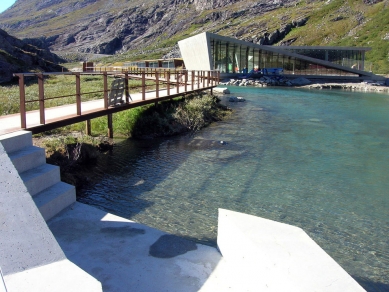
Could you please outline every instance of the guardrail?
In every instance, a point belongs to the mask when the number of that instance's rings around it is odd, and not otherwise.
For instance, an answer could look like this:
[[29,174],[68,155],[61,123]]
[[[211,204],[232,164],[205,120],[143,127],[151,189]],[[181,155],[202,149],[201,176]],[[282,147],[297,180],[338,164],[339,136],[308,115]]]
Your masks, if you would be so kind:
[[[190,91],[200,90],[218,85],[220,79],[220,75],[219,71],[199,71],[177,70],[153,68],[145,68],[130,70],[116,70],[110,71],[102,70],[98,71],[94,67],[94,71],[82,72],[35,73],[18,73],[13,75],[19,78],[20,112],[21,126],[22,130],[27,128],[26,117],[26,103],[39,102],[40,124],[44,125],[46,123],[45,114],[45,102],[48,100],[63,98],[75,97],[76,101],[76,113],[78,116],[82,115],[81,108],[82,96],[87,95],[103,95],[104,103],[104,109],[108,109],[111,106],[109,102],[109,93],[118,90],[124,90],[124,103],[130,103],[129,82],[130,79],[134,79],[141,80],[140,92],[144,101],[146,97],[146,88],[149,86],[155,87],[156,99],[159,99],[159,93],[161,89],[166,89],[168,97],[172,88],[176,88],[174,96],[180,93],[180,86],[184,86],[183,93]],[[59,96],[45,97],[45,77],[53,76],[55,75],[70,75],[75,77],[75,81],[74,94]],[[89,92],[83,92],[81,86],[81,76],[85,75],[102,76],[102,90],[98,90]],[[38,86],[38,99],[26,100],[26,96],[25,87],[26,77],[33,78],[37,78]],[[123,88],[117,89],[108,87],[108,77],[118,77],[124,79]],[[152,85],[146,85],[146,81],[151,81]]]

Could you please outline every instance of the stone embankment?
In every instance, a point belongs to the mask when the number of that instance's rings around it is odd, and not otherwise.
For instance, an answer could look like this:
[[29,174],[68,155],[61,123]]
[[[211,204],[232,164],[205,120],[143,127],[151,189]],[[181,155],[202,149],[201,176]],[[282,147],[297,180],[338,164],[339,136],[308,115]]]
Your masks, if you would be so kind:
[[302,86],[301,85],[302,88],[315,89],[339,89],[353,91],[377,92],[380,92],[389,93],[389,86],[382,82],[376,83],[362,82],[360,83],[316,83],[308,85]]
[[226,80],[220,83],[220,85],[248,86],[262,87],[271,86],[290,86],[302,88],[315,89],[338,89],[356,91],[383,92],[389,93],[389,79],[386,79],[386,81],[381,81],[377,82],[367,81],[357,83],[353,82],[328,82],[324,81],[318,82],[314,82],[304,77],[300,77],[293,79],[280,75],[275,76],[263,76],[259,78],[250,78],[234,79]]

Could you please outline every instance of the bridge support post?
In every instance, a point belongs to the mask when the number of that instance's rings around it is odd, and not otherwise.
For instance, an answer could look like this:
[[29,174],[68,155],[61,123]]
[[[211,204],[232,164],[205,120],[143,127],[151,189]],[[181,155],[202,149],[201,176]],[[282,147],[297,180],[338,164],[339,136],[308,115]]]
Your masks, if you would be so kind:
[[86,120],[86,127],[85,129],[86,135],[91,136],[91,120],[87,119],[89,120]]
[[108,114],[107,116],[108,120],[108,136],[109,138],[113,138],[113,121],[112,114]]

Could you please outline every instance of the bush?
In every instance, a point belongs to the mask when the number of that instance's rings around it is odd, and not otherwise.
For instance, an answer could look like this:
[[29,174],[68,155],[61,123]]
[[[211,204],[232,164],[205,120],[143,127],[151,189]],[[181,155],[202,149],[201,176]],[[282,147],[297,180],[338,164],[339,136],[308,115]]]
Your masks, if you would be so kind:
[[139,115],[131,130],[131,136],[139,138],[149,138],[161,136],[170,136],[189,131],[195,132],[206,126],[212,122],[220,120],[227,114],[227,108],[220,105],[217,98],[208,94],[199,94],[176,100],[160,103],[157,107],[153,106],[150,107]]

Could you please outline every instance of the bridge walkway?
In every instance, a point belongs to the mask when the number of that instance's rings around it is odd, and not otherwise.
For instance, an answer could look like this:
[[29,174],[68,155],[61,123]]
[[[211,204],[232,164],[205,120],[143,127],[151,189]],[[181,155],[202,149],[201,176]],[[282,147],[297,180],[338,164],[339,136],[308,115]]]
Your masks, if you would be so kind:
[[[88,101],[80,101],[76,103],[53,107],[43,108],[38,110],[28,111],[21,109],[20,113],[2,116],[0,116],[0,135],[18,131],[22,129],[30,131],[34,134],[50,130],[79,122],[85,121],[105,115],[109,116],[114,113],[144,105],[158,102],[180,96],[206,90],[211,90],[219,84],[216,78],[205,79],[206,74],[201,73],[202,79],[192,78],[193,84],[186,78],[186,83],[180,83],[176,80],[167,80],[168,88],[149,91],[146,91],[144,85],[142,92],[129,94],[127,88],[105,90],[105,98]],[[127,75],[126,78],[143,78],[143,81],[148,80],[167,83],[165,79],[156,77],[148,77],[144,75],[140,77],[135,75]],[[110,93],[116,90],[123,93],[116,104],[112,104],[108,99]],[[124,74],[114,74],[116,76]],[[107,126],[112,128],[112,125]]]

